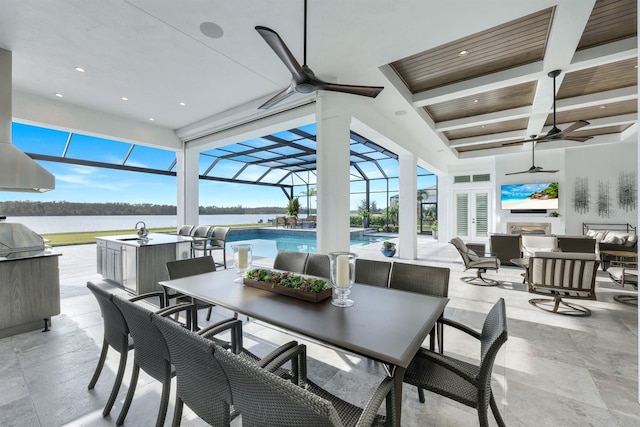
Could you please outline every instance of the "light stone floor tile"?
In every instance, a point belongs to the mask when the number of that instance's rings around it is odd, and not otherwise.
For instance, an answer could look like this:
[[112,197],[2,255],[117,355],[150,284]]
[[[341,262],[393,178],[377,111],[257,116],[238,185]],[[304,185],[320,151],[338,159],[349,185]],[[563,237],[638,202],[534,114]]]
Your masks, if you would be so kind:
[[[594,312],[590,318],[574,318],[543,312],[527,303],[531,296],[522,282],[521,268],[503,266],[498,273],[491,272],[485,276],[502,281],[498,287],[473,286],[459,280],[475,272],[465,272],[458,254],[451,245],[419,236],[417,263],[451,268],[449,302],[445,315],[479,330],[487,312],[498,298],[504,298],[507,306],[509,339],[496,358],[492,386],[501,412],[508,426],[640,426],[640,406],[638,402],[638,325],[637,308],[620,304],[613,299],[614,295],[627,291],[612,283],[604,271],[598,274],[598,300],[582,302]],[[60,248],[61,301],[62,315],[54,317],[52,331],[45,333],[34,331],[0,340],[0,381],[5,386],[0,398],[0,426],[113,426],[122,406],[129,383],[133,358],[130,354],[124,379],[111,415],[103,419],[101,413],[112,386],[120,355],[110,349],[103,372],[94,390],[88,392],[87,385],[96,366],[102,341],[102,321],[96,301],[86,288],[86,281],[100,281],[101,277],[95,273],[95,244]],[[307,345],[309,376],[315,382],[350,401],[361,405],[384,376],[381,364],[331,348],[242,316],[246,347],[262,356],[277,346],[294,339]],[[419,404],[415,387],[405,386],[403,390],[403,426],[477,426],[477,411],[428,391],[426,404]],[[155,424],[161,388],[158,382],[141,372],[133,403],[126,421],[126,426],[147,426]],[[449,327],[445,327],[445,353],[471,362],[479,360],[480,347],[473,339]],[[383,260],[379,243],[354,249],[363,258]],[[198,427],[206,424],[185,407],[182,425]],[[232,317],[230,311],[215,307],[211,322]],[[173,414],[174,382],[165,424],[170,425]],[[256,258],[254,264],[270,268],[274,260]],[[206,311],[200,310],[199,323],[204,326]],[[240,427],[242,419],[236,419],[231,425]],[[127,295],[124,291],[114,287],[113,291]],[[490,425],[496,425],[490,413]]]

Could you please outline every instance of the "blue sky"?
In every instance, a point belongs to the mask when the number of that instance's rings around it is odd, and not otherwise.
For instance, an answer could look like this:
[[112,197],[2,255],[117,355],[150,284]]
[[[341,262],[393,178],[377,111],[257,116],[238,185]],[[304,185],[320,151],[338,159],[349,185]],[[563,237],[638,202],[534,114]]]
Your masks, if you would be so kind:
[[[0,201],[21,200],[44,201],[145,203],[176,205],[176,177],[54,162],[38,162],[56,177],[56,189],[45,193],[0,192]],[[200,205],[225,207],[241,205],[245,207],[274,206],[286,207],[287,199],[280,188],[200,180]],[[12,143],[22,151],[57,156],[62,156],[70,133],[61,131],[14,123],[12,129]],[[111,163],[120,164],[131,148],[131,144],[74,134],[67,151],[67,157]],[[174,152],[136,145],[129,154],[126,165],[168,170],[175,158]],[[386,180],[373,180],[371,186],[372,198],[380,208],[386,207]],[[355,209],[364,196],[364,183],[352,183],[351,209]],[[418,178],[418,188],[424,188],[435,184],[435,177]],[[389,183],[390,196],[398,192],[397,179],[391,179]],[[305,187],[296,187],[293,195],[301,195]],[[301,196],[301,206],[306,209],[307,201]],[[397,169],[397,161],[395,165],[388,164],[391,169]],[[310,205],[315,208],[315,197]]]

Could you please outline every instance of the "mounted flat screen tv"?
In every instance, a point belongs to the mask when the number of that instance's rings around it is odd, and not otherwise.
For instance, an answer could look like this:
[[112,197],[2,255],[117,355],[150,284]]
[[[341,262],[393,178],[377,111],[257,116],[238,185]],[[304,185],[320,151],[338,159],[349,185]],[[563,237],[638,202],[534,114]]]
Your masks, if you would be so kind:
[[501,208],[514,211],[535,211],[551,209],[558,209],[558,182],[548,182],[544,183],[516,184],[501,185]]

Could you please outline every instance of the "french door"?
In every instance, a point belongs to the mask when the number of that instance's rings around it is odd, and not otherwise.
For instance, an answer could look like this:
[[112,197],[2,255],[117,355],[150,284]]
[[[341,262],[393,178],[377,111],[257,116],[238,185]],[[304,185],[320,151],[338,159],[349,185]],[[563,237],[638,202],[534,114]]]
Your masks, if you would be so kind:
[[466,242],[486,242],[489,238],[489,220],[491,216],[490,208],[491,192],[489,189],[479,189],[475,190],[454,191],[455,207],[455,234]]

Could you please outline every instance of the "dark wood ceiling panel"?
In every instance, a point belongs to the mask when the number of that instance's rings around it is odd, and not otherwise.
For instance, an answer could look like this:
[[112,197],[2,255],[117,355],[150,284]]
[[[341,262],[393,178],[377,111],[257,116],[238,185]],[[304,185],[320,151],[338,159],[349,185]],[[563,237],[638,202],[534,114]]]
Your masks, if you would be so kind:
[[525,130],[528,123],[528,118],[521,118],[523,119],[518,119],[501,122],[498,122],[485,125],[465,128],[444,132],[445,137],[451,141],[457,139],[493,134],[518,130]]
[[535,94],[537,82],[529,82],[521,84],[502,88],[474,95],[440,103],[427,106],[425,109],[435,122],[452,120],[516,108],[531,105]]
[[637,33],[637,0],[598,0],[595,5],[584,31],[578,46],[578,50],[584,49],[600,45],[635,36]]
[[[414,93],[530,63],[542,60],[544,57],[548,35],[553,16],[554,8],[550,8],[541,11],[487,30],[405,58],[390,64],[409,89]],[[460,51],[467,51],[467,55],[459,56]]]
[[610,134],[615,134],[620,133],[624,131],[629,128],[633,124],[627,124],[625,125],[621,125],[604,127],[592,129],[590,130],[578,131],[572,134],[572,136],[582,137],[603,135]]
[[[601,106],[597,106],[571,110],[557,113],[556,122],[559,123],[567,123],[574,122],[578,120],[588,120],[615,116],[619,115],[637,113],[637,100],[631,100],[607,104],[602,109]],[[553,125],[553,114],[550,114],[546,120],[545,125]]]
[[637,58],[631,58],[626,60],[590,68],[570,73],[565,76],[557,95],[557,99],[563,99],[627,87],[637,86]]
[[523,141],[513,140],[512,141],[496,142],[484,144],[473,145],[463,146],[455,149],[460,153],[466,152],[470,152],[482,150],[499,148],[508,147],[516,145],[522,145]]

